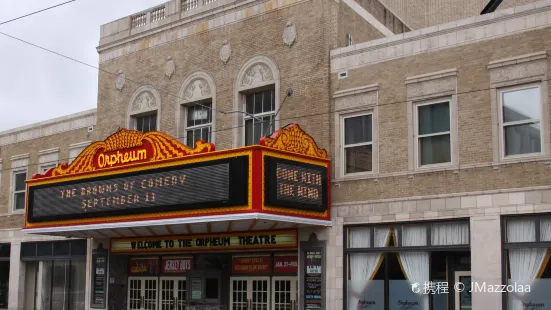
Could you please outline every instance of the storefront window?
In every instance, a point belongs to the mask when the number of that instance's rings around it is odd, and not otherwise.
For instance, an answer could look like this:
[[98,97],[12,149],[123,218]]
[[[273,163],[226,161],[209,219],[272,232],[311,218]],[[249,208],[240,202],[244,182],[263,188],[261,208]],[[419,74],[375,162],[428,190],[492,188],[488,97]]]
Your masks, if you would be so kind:
[[532,217],[505,219],[505,237],[506,241],[504,245],[505,252],[508,292],[507,304],[509,309],[551,309],[551,296],[549,293],[551,290],[551,265],[550,261],[551,253],[551,217]]
[[416,309],[420,310],[455,309],[454,301],[456,297],[453,293],[453,284],[456,272],[470,272],[469,227],[467,220],[443,223],[399,224],[389,227],[377,226],[355,227],[348,228],[347,241],[347,265],[348,278],[346,289],[346,309],[355,310],[363,309],[386,310]]
[[26,243],[22,244],[21,253],[21,260],[27,263],[26,270],[26,282],[26,289],[30,292],[34,291],[35,293],[26,294],[25,309],[46,310],[85,310],[86,260],[86,240],[76,240],[74,241],[48,242]]

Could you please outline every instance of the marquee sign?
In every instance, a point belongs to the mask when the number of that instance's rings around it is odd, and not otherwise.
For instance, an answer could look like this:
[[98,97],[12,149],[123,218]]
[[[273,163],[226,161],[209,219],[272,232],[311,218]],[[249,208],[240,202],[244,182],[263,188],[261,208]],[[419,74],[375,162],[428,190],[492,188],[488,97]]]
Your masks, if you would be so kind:
[[28,219],[30,223],[52,220],[83,218],[92,218],[110,215],[130,214],[138,210],[142,213],[199,208],[207,208],[242,205],[247,203],[247,181],[239,178],[247,173],[249,159],[245,156],[233,158],[159,169],[155,169],[145,172],[135,172],[118,175],[92,178],[78,181],[74,181],[31,187],[29,193]]
[[324,212],[327,208],[328,200],[327,181],[327,168],[325,167],[288,160],[265,156],[264,160],[265,174],[265,201],[267,205],[284,207],[298,209],[302,209]]
[[94,229],[90,225],[122,222],[195,217],[199,219],[204,216],[258,213],[306,218],[330,222],[329,205],[330,162],[325,150],[319,148],[312,137],[308,135],[296,124],[291,124],[260,140],[260,145],[215,151],[215,145],[199,140],[192,149],[166,133],[156,132],[143,133],[138,131],[122,129],[105,140],[92,143],[70,164],[61,164],[26,181],[27,185],[25,230],[31,234],[35,228],[45,228],[49,231],[59,226],[81,226],[82,230]]
[[111,253],[139,253],[162,252],[174,252],[222,250],[259,249],[297,248],[297,234],[296,230],[289,230],[279,231],[275,231],[261,232],[252,232],[224,234],[195,235],[172,236],[149,238],[119,238],[111,239]]

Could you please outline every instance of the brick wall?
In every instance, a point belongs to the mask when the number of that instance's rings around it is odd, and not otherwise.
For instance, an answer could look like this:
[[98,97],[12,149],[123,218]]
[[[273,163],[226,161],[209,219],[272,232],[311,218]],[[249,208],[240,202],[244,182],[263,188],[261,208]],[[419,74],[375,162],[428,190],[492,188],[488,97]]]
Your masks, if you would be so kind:
[[[459,1],[453,0],[413,0],[409,1],[397,0],[380,0],[382,4],[386,6],[391,11],[407,25],[413,29],[418,29],[445,23],[461,19],[479,15],[482,10],[490,0],[463,0]],[[497,10],[501,10],[530,3],[538,2],[538,0],[504,0]]]
[[[273,59],[278,67],[280,74],[280,102],[285,96],[287,88],[293,88],[293,96],[287,99],[280,113],[282,126],[290,122],[299,122],[304,129],[313,135],[322,146],[328,148],[329,133],[324,126],[328,118],[328,114],[303,118],[298,118],[313,111],[329,111],[329,50],[337,45],[332,25],[336,22],[335,16],[338,11],[338,4],[332,1],[317,0],[298,3],[292,6],[270,11],[227,26],[202,32],[152,48],[139,51],[101,63],[101,69],[113,72],[123,71],[128,79],[122,91],[115,89],[115,76],[100,72],[99,79],[98,110],[99,117],[98,124],[100,138],[104,138],[114,132],[120,127],[125,127],[128,103],[139,85],[128,80],[138,81],[154,86],[160,93],[162,105],[160,130],[176,136],[176,109],[180,89],[185,79],[192,73],[198,70],[206,71],[212,76],[216,89],[216,109],[224,111],[233,110],[237,74],[244,64],[255,55],[264,55]],[[233,138],[233,116],[215,113],[217,149],[232,148]],[[289,20],[296,25],[298,36],[296,43],[290,48],[284,45],[282,37],[284,27]],[[232,51],[231,59],[225,65],[219,58],[220,48],[225,39],[230,43]],[[176,65],[176,71],[170,79],[164,75],[164,66],[168,56],[173,57]],[[140,39],[144,45],[154,40],[161,33]]]
[[[532,53],[551,50],[551,29],[547,28],[447,49],[433,51],[387,61],[348,70],[349,78],[338,81],[336,73],[332,74],[332,92],[378,83],[379,125],[379,175],[372,178],[341,182],[332,188],[332,197],[335,202],[371,200],[500,189],[529,187],[547,185],[551,180],[548,158],[543,158],[536,162],[513,163],[496,165],[493,159],[492,134],[492,116],[489,62]],[[457,68],[458,138],[459,164],[451,170],[418,172],[409,170],[408,118],[406,77]],[[333,159],[336,155],[333,148],[330,153]]]

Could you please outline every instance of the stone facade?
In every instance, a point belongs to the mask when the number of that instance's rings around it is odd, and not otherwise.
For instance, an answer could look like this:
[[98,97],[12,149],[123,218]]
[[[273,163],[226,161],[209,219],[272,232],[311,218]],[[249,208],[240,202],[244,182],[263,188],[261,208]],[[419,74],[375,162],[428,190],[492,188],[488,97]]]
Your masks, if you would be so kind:
[[[549,109],[549,45],[551,7],[548,2],[538,2],[493,13],[405,33],[332,51],[332,87],[334,116],[331,127],[338,133],[341,129],[341,116],[364,111],[373,113],[373,172],[347,177],[342,171],[342,156],[340,134],[333,135],[331,154],[334,170],[332,192],[334,225],[328,232],[329,246],[336,255],[329,263],[334,269],[335,282],[327,282],[336,297],[333,309],[342,309],[343,255],[343,234],[347,225],[433,221],[447,219],[470,219],[472,281],[502,284],[502,217],[523,214],[547,214],[551,212],[549,184],[550,152]],[[529,84],[541,88],[542,150],[538,156],[510,159],[502,155],[503,144],[499,127],[499,89]],[[413,105],[444,99],[450,101],[451,161],[449,165],[428,168],[418,167],[414,138],[415,126]],[[473,308],[501,309],[502,295],[473,294]]]
[[[474,16],[479,15],[486,5],[488,4],[489,0],[464,0],[460,1],[448,0],[416,0],[412,1],[392,0],[381,0],[382,4],[405,23],[410,29],[418,29],[446,23]],[[531,3],[538,2],[537,0],[504,0],[496,11],[507,9],[513,7]]]
[[95,109],[39,123],[6,131],[0,133],[0,225],[1,229],[16,228],[21,228],[24,223],[22,211],[13,211],[12,185],[13,171],[26,171],[28,179],[48,166],[59,163],[70,162],[70,149],[76,149],[80,152],[82,148],[79,143],[96,140],[94,131],[96,120],[96,111]]

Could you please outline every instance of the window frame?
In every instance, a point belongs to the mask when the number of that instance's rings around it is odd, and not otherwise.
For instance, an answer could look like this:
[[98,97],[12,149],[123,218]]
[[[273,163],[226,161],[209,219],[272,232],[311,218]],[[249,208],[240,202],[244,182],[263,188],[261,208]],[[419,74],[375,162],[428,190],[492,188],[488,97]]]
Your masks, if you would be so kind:
[[[242,104],[241,108],[246,112],[246,103],[247,105],[246,99],[248,95],[253,95],[257,93],[262,93],[269,90],[273,92],[272,94],[272,98],[274,102],[274,110],[267,112],[263,112],[250,115],[248,114],[243,114],[243,125],[242,136],[243,146],[247,146],[246,135],[247,126],[246,125],[247,120],[253,120],[253,140],[254,138],[254,126],[256,119],[254,118],[261,118],[274,115],[270,125],[274,126],[274,130],[277,130],[276,122],[277,122],[276,118],[277,116],[276,114],[278,109],[276,99],[276,89],[275,84],[270,84],[265,86],[248,90],[242,93]],[[261,138],[264,137],[264,132],[261,133]],[[263,129],[265,129],[263,123]]]
[[[204,102],[196,102],[181,104],[181,108],[184,109],[184,116],[182,121],[184,122],[183,127],[184,134],[183,141],[184,144],[187,145],[188,130],[194,130],[198,129],[209,128],[209,141],[205,141],[212,143],[213,139],[213,126],[214,120],[213,105],[212,100],[208,100]],[[210,122],[207,124],[203,124],[191,126],[187,126],[187,121],[189,113],[189,108],[197,106],[206,106],[207,104],[210,105],[210,108],[204,108],[210,110],[211,116]],[[187,147],[194,148],[194,146],[189,146]],[[194,140],[194,142],[198,140]]]
[[347,48],[348,46],[352,46],[353,44],[353,36],[349,33],[347,33],[346,36],[346,44]]
[[148,112],[139,114],[135,114],[130,116],[133,130],[136,130],[141,132],[144,133],[152,131],[153,130],[149,130],[145,132],[137,128],[138,126],[138,118],[143,118],[148,117],[155,116],[155,121],[156,127],[154,131],[159,131],[159,125],[158,110]]
[[[367,175],[373,175],[375,168],[375,129],[375,110],[367,110],[353,113],[343,114],[340,115],[340,138],[341,142],[340,145],[340,156],[341,174],[342,178],[349,177]],[[368,116],[366,115],[371,115],[372,124],[371,122],[371,129],[372,133],[371,142],[358,143],[349,145],[346,145],[345,140],[346,135],[345,130],[345,121],[347,118],[351,118],[363,116]],[[345,149],[353,147],[363,146],[366,145],[372,145],[372,154],[371,163],[372,167],[371,171],[366,171],[350,173],[346,173],[346,162]]]
[[[343,291],[343,309],[348,309],[348,275],[350,266],[348,261],[350,254],[357,253],[378,253],[385,256],[390,253],[413,252],[433,252],[452,251],[471,252],[471,246],[472,228],[469,218],[460,217],[456,218],[426,221],[395,222],[371,224],[356,224],[343,226],[343,273],[342,281]],[[349,248],[349,230],[355,228],[370,228],[370,245],[374,245],[374,230],[378,227],[391,227],[397,235],[398,243],[395,247],[391,247]],[[461,222],[467,224],[468,228],[468,244],[452,245],[431,245],[431,225],[436,224],[448,223]],[[402,246],[402,226],[407,226],[409,225],[424,225],[426,230],[427,246]]]
[[[506,215],[502,215],[500,219],[501,241],[501,273],[502,285],[507,285],[509,280],[508,261],[508,252],[510,249],[543,248],[551,249],[551,241],[541,241],[541,234],[540,223],[542,218],[547,218],[551,217],[551,213],[540,213],[538,214],[528,214]],[[512,219],[534,219],[535,223],[535,242],[507,242],[507,221]],[[502,309],[508,309],[508,293],[504,293],[502,296]],[[551,261],[547,263],[551,265]]]
[[49,169],[57,167],[58,164],[56,160],[55,162],[48,162],[44,163],[39,166],[39,173],[42,174],[48,171]]
[[[522,84],[500,87],[497,89],[498,119],[499,152],[501,161],[512,160],[522,158],[530,158],[544,155],[544,118],[543,100],[541,83],[525,83],[527,84]],[[525,120],[521,121],[509,122],[506,123],[503,119],[503,107],[504,109],[503,93],[537,88],[539,95],[539,107],[540,117],[537,123],[540,125],[540,151],[541,152],[511,155],[506,155],[505,142],[505,127],[517,125],[532,124],[534,123],[534,119]]]
[[24,167],[26,168],[16,169],[12,170],[11,179],[11,194],[10,192],[11,200],[11,208],[12,213],[23,213],[27,210],[25,204],[22,209],[16,209],[16,194],[24,193],[26,200],[26,195],[27,187],[25,183],[25,188],[26,189],[17,191],[16,188],[16,174],[20,174],[24,173],[25,175],[25,180],[27,179],[28,175],[28,167]]
[[[453,117],[454,101],[452,97],[447,97],[445,98],[439,98],[423,101],[413,102],[413,135],[414,141],[413,145],[414,157],[414,165],[416,170],[420,170],[453,166],[455,161],[455,151],[454,147],[455,139],[454,135],[455,127]],[[427,106],[441,103],[448,103],[449,108],[450,131],[442,132],[420,135],[419,132],[419,107]],[[450,162],[421,165],[421,156],[420,151],[421,149],[419,145],[421,139],[424,138],[436,136],[441,136],[445,135],[449,135],[450,139]]]

